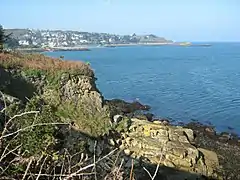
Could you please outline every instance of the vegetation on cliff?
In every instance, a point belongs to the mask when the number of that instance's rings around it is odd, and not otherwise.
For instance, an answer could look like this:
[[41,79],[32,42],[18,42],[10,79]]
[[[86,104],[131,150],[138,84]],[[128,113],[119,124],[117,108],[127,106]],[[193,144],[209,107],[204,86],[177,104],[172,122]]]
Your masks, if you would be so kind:
[[54,73],[59,72],[67,72],[71,71],[71,73],[75,73],[79,75],[94,76],[93,70],[85,63],[81,62],[71,61],[64,61],[60,59],[47,57],[41,54],[23,54],[19,53],[15,52],[17,53],[1,53],[0,56],[0,64],[2,68],[9,69],[21,69],[25,71],[31,71],[32,75],[39,75],[36,73],[49,73],[55,75]]
[[204,176],[213,177],[219,177],[215,171],[219,169],[217,155],[213,152],[202,149],[193,145],[194,136],[192,130],[184,128],[171,126],[161,122],[153,123],[146,120],[133,119],[131,113],[137,109],[148,110],[149,106],[144,106],[137,102],[129,103],[119,100],[104,100],[100,92],[96,87],[94,73],[88,64],[82,62],[66,61],[37,54],[1,53],[0,58],[0,176],[16,179],[107,179],[149,179],[153,179],[185,178],[189,179],[200,178]]
[[[101,104],[102,98],[94,83],[94,73],[88,65],[82,62],[67,62],[60,59],[49,58],[42,55],[36,54],[2,53],[0,56],[0,89],[1,93],[0,100],[1,119],[0,132],[0,150],[1,176],[10,176],[17,179],[30,176],[27,174],[31,172],[34,179],[39,176],[34,176],[34,171],[39,172],[41,177],[47,177],[41,174],[48,174],[52,178],[54,174],[59,173],[54,171],[59,171],[59,167],[56,167],[56,163],[63,163],[61,173],[69,176],[79,176],[80,171],[73,175],[74,171],[84,165],[84,159],[87,165],[93,163],[93,158],[82,158],[93,151],[89,152],[89,147],[97,136],[105,134],[110,128],[109,119]],[[66,158],[76,158],[70,163],[66,164]],[[29,172],[25,171],[29,167]],[[73,169],[69,173],[69,168]],[[40,166],[43,162],[43,167]]]

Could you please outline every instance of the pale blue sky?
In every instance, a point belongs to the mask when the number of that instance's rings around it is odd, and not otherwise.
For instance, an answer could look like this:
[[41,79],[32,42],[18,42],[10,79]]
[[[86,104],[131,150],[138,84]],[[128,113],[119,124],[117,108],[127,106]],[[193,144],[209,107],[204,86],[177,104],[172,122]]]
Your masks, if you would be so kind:
[[240,0],[0,0],[0,23],[6,28],[27,28],[77,30],[93,32],[105,32],[123,34],[129,34],[133,33],[142,34],[152,33],[161,36],[178,41],[240,41]]

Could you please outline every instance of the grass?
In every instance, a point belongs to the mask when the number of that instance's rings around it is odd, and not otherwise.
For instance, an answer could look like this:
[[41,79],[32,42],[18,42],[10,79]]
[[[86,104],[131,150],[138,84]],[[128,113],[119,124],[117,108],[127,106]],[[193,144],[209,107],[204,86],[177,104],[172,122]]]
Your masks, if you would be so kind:
[[66,120],[73,120],[78,130],[92,137],[98,137],[102,135],[107,134],[110,130],[112,128],[110,124],[110,120],[106,112],[97,112],[91,109],[95,109],[94,107],[86,106],[80,104],[76,106],[72,103],[70,102],[66,102],[63,104],[59,104],[57,108],[56,106],[57,112],[56,110],[56,115],[63,118],[62,121],[69,123],[71,123]]
[[53,58],[45,56],[41,54],[31,54],[11,53],[0,53],[0,66],[7,69],[11,69],[15,68],[29,70],[29,69],[32,71],[41,70],[53,73],[57,71],[65,71],[70,72],[68,71],[74,72],[74,73],[88,76],[92,76],[94,75],[93,71],[88,64],[85,63],[80,61],[65,61],[57,58]]

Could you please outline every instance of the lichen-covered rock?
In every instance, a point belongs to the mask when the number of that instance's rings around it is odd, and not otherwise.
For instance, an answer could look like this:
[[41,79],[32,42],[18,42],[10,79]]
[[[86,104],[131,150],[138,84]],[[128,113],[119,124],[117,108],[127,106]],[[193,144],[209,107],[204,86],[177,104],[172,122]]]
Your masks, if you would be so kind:
[[190,129],[185,128],[176,126],[167,126],[162,124],[158,122],[153,123],[148,121],[136,119],[131,119],[132,123],[130,127],[128,132],[122,133],[122,143],[120,147],[122,149],[130,155],[135,158],[144,158],[154,164],[160,163],[162,165],[193,173],[198,173],[205,176],[212,177],[216,177],[215,170],[219,169],[219,165],[217,156],[214,152],[203,149],[199,149],[192,144],[194,140],[193,131]]
[[65,73],[62,77],[60,91],[62,99],[63,100],[69,100],[77,104],[84,104],[85,106],[93,108],[98,111],[102,111],[103,109],[103,98],[101,94],[96,87],[95,83],[95,79],[96,78],[82,75],[73,75],[67,74]]

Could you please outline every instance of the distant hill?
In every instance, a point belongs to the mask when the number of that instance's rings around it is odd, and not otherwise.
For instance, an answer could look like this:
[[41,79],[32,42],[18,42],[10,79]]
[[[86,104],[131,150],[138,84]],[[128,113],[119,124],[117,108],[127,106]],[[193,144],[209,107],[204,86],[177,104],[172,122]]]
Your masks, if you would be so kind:
[[5,29],[6,34],[10,34],[11,33],[13,38],[19,39],[18,38],[25,35],[26,34],[30,33],[31,31],[27,29]]
[[45,30],[23,29],[5,29],[6,33],[12,33],[12,38],[18,40],[20,46],[35,47],[71,47],[85,45],[101,45],[122,44],[155,43],[164,43],[173,42],[170,40],[168,40],[163,37],[159,37],[155,35],[151,34],[147,35],[136,35],[135,33],[131,35],[121,35],[105,33],[86,32],[76,31],[66,30],[68,31],[58,30]]

